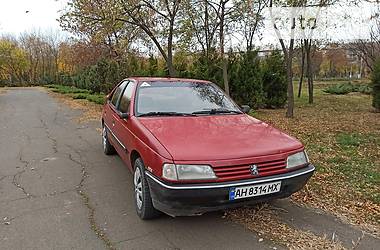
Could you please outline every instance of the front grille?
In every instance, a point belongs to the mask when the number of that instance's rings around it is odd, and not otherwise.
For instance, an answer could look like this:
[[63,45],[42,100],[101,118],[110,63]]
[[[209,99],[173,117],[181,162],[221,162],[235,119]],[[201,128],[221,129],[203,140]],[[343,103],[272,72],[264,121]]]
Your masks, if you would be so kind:
[[[245,165],[225,166],[219,166],[213,168],[215,173],[220,181],[227,181],[231,180],[244,179],[261,177],[279,174],[283,173],[287,171],[286,166],[286,159],[280,159],[278,160],[258,162],[250,164]],[[257,175],[252,175],[250,168],[253,164],[257,166],[259,174]]]

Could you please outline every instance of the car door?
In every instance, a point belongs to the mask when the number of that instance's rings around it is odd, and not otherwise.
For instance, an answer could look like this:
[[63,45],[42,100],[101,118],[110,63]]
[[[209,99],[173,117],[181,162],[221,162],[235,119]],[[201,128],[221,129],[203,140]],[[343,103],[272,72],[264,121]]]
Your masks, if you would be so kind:
[[134,135],[132,131],[132,120],[128,119],[131,112],[130,107],[131,109],[131,101],[136,85],[134,81],[129,81],[124,89],[117,106],[115,117],[115,123],[114,136],[119,140],[119,144],[121,145],[123,152],[119,152],[120,157],[126,162],[129,167],[131,167],[129,163],[130,163],[129,159],[132,146],[134,138]]
[[127,85],[128,81],[122,81],[116,88],[108,101],[104,111],[103,118],[104,116],[104,122],[107,128],[111,133],[107,133],[109,134],[109,140],[111,140],[113,145],[118,152],[121,150],[120,147],[122,148],[119,141],[117,140],[119,139],[114,136],[115,134],[115,130],[116,120],[118,116],[117,113],[117,107],[120,100],[120,98],[124,90]]

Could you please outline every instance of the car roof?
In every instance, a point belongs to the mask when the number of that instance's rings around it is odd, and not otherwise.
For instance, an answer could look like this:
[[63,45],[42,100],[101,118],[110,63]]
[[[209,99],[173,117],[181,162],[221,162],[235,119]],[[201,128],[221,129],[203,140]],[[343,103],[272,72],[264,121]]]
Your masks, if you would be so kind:
[[192,79],[182,78],[164,77],[130,77],[127,79],[135,80],[139,82],[190,82],[205,83],[209,83],[211,82],[206,80]]

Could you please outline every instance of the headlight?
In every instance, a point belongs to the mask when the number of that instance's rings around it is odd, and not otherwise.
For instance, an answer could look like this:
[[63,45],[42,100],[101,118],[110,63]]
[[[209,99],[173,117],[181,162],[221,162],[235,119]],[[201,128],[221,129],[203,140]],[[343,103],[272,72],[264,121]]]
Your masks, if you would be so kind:
[[308,161],[308,157],[305,151],[304,151],[291,155],[287,158],[287,168],[292,168],[307,164],[309,160]]
[[210,166],[206,165],[182,165],[168,164],[164,164],[163,167],[163,177],[169,180],[198,180],[215,179],[217,178],[213,170]]
[[177,167],[173,164],[164,164],[163,167],[163,171],[162,173],[163,177],[169,180],[178,180],[176,168]]

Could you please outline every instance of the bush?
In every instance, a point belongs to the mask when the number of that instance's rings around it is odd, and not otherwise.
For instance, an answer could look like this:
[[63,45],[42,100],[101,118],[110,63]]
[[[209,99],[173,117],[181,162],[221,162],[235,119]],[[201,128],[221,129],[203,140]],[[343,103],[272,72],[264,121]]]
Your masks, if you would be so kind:
[[378,111],[380,111],[380,57],[376,62],[374,66],[374,69],[372,73],[372,84],[373,92],[372,90],[373,102],[373,107]]
[[365,94],[371,94],[372,90],[373,89],[369,86],[365,84],[357,85],[352,84],[351,82],[346,82],[348,83],[343,83],[335,85],[330,86],[322,91],[331,94],[340,95],[344,95],[353,92],[359,92]]
[[284,60],[281,54],[277,51],[273,53],[273,54],[266,58],[262,65],[261,69],[262,73],[262,78],[264,93],[265,106],[269,108],[281,108],[285,106],[287,99],[287,86],[286,73],[284,65]]
[[[261,75],[260,66],[260,62],[257,51],[247,51],[249,52],[240,53],[235,60],[230,63],[230,83],[231,95],[238,103],[243,104],[247,104],[254,108],[259,108],[264,106],[264,96],[263,83]],[[230,55],[230,60],[232,59]]]
[[55,81],[54,76],[50,75],[44,75],[40,78],[39,83],[43,85],[49,84],[53,84]]
[[[234,100],[239,104],[247,104],[254,108],[268,107],[273,108],[279,108],[285,105],[287,97],[286,73],[283,64],[283,59],[280,53],[276,52],[272,55],[264,59],[258,58],[258,51],[253,51],[234,53],[230,51],[228,55],[228,69],[230,92]],[[179,75],[193,78],[210,80],[223,88],[223,81],[220,58],[218,52],[210,52],[208,59],[203,53],[194,56],[194,60],[191,66],[187,67],[187,71]],[[181,65],[180,69],[184,70],[185,66]]]
[[[268,107],[273,108],[283,107],[286,102],[286,76],[283,65],[283,59],[280,53],[277,52],[270,56],[264,59],[259,58],[257,51],[234,53],[230,51],[228,57],[228,72],[231,96],[240,104],[247,104],[254,108]],[[63,85],[48,85],[56,92],[66,94],[70,94],[76,99],[86,99],[100,104],[104,103],[103,98],[93,93],[107,93],[122,79],[132,75],[139,76],[165,76],[167,73],[163,61],[151,55],[150,58],[144,58],[131,54],[125,60],[117,61],[110,59],[102,59],[95,64],[84,68],[72,75],[66,73],[62,73],[57,76],[58,82]],[[174,65],[177,71],[179,77],[202,79],[211,81],[223,88],[222,63],[219,53],[215,50],[209,52],[208,56],[202,53],[198,53],[190,55],[184,52],[177,52],[174,58]]]
[[339,95],[343,95],[347,94],[351,92],[354,92],[355,88],[354,87],[351,83],[341,83],[343,84],[334,85],[330,86],[322,91],[331,94]]
[[46,87],[50,88],[54,92],[60,93],[63,94],[68,94],[74,99],[85,99],[91,102],[93,102],[99,104],[104,104],[105,102],[105,98],[104,94],[91,94],[90,90],[75,88],[77,87],[71,87],[53,84],[51,85],[47,85]]
[[52,91],[55,92],[63,94],[75,94],[80,93],[89,94],[92,92],[86,89],[81,89],[74,87],[60,85],[54,84],[50,84],[52,85],[47,85],[48,88],[52,88]]
[[79,93],[81,94],[75,94],[72,96],[74,100],[75,99],[86,99],[88,95],[87,94],[83,94]]
[[92,102],[99,104],[104,104],[105,102],[105,96],[103,95],[89,95],[85,98],[89,101]]
[[124,78],[121,74],[119,65],[115,61],[111,60],[107,60],[103,59],[105,60],[100,60],[97,64],[90,66],[77,73],[75,76],[70,79],[65,79],[66,81],[71,80],[76,87],[83,89],[87,89],[94,93],[99,93],[103,92],[108,93],[113,87],[117,83]]
[[221,87],[223,87],[223,80],[221,66],[221,61],[219,56],[216,51],[211,51],[208,58],[202,53],[194,55],[193,64],[186,70],[189,71],[185,74],[189,77],[192,78],[208,80],[219,85]]
[[368,85],[362,84],[363,85],[358,85],[356,88],[356,92],[358,92],[369,95],[372,94],[373,89]]

